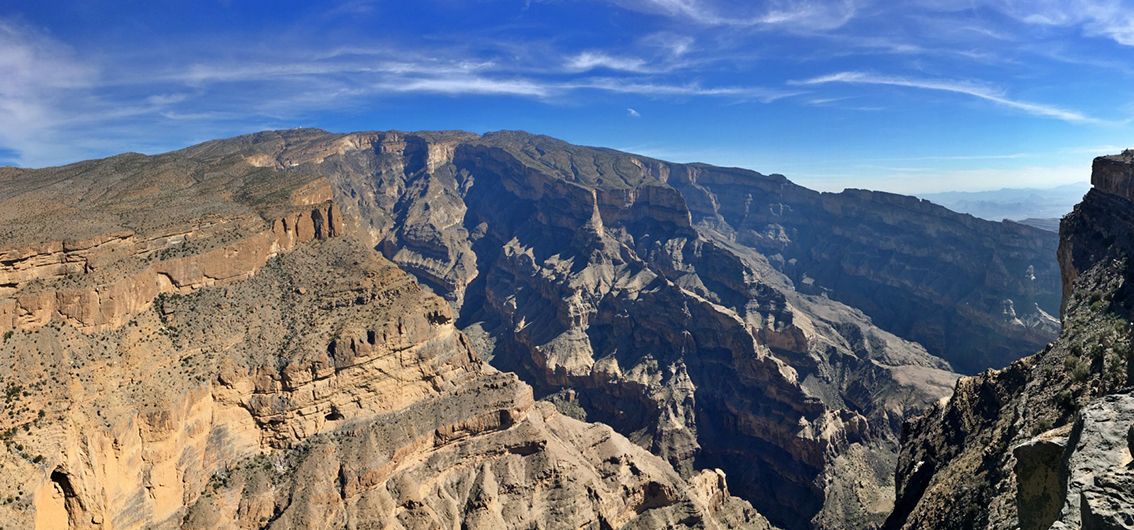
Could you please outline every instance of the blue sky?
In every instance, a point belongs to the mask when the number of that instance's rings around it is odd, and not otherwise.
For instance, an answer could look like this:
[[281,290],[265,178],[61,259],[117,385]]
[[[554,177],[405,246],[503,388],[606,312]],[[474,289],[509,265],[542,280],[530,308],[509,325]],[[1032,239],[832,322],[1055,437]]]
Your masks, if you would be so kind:
[[63,1],[5,0],[0,7],[0,164],[42,167],[127,151],[155,153],[209,139],[272,128],[311,126],[337,131],[380,129],[529,130],[584,144],[608,146],[675,161],[698,161],[783,173],[799,183],[825,190],[862,187],[908,193],[1054,185],[1088,179],[1090,159],[1134,144],[1134,5],[1114,0],[911,0],[759,1],[716,0],[244,1]]

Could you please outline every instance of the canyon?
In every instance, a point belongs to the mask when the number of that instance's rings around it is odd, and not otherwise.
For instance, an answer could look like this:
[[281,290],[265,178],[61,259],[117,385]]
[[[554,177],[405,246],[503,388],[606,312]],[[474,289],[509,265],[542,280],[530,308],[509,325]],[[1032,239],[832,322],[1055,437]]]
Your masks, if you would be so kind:
[[[56,168],[0,170],[0,388],[5,389],[0,516],[3,527],[141,528],[145,527],[640,528],[859,528],[933,521],[935,516],[905,515],[929,467],[916,465],[920,436],[931,437],[935,418],[1004,367],[1059,340],[1061,304],[1066,318],[1095,250],[1069,244],[1066,220],[1063,236],[1018,223],[984,221],[911,197],[861,190],[822,194],[780,176],[698,164],[676,164],[526,133],[394,132],[335,133],[295,128],[220,140],[157,156],[130,154]],[[1120,163],[1102,193],[1108,201],[1127,186]]]
[[1091,191],[1061,223],[1059,254],[1064,287],[1063,330],[1060,338],[1037,353],[1003,368],[960,380],[952,399],[912,423],[904,437],[897,473],[899,490],[895,510],[886,523],[885,528],[955,528],[1085,529],[1134,527],[1134,483],[1130,469],[1134,450],[1134,346],[1134,297],[1131,291],[1131,258],[1134,244],[1134,151],[1094,159]]

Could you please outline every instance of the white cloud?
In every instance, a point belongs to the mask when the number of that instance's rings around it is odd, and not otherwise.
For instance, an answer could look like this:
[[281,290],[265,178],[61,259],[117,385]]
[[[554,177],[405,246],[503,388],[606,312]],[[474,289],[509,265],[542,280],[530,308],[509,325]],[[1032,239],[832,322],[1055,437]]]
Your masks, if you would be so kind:
[[508,95],[538,97],[545,97],[549,95],[551,89],[547,86],[536,82],[520,79],[495,79],[483,77],[462,76],[440,77],[384,81],[375,86],[380,89],[393,92],[410,92],[435,93],[453,95]]
[[626,109],[628,117],[636,119],[641,117],[641,114],[636,109],[632,108],[628,108]]
[[558,85],[565,90],[590,89],[618,93],[657,96],[705,96],[732,97],[738,99],[749,99],[769,103],[781,99],[797,95],[802,92],[756,87],[731,86],[707,87],[696,84],[679,85],[617,78],[597,78]]
[[1080,27],[1085,35],[1111,39],[1120,44],[1134,47],[1134,11],[1128,2],[1117,0],[989,0],[990,5],[1007,15],[1029,24],[1065,27]]
[[871,74],[863,72],[848,71],[792,82],[797,85],[818,85],[834,83],[896,86],[961,94],[987,101],[1001,106],[1018,110],[1034,115],[1053,118],[1069,122],[1079,122],[1100,123],[1100,121],[1077,112],[1054,106],[1011,99],[999,92],[988,87],[960,81],[919,79]]
[[[238,52],[186,54],[191,62],[178,63],[141,51],[126,57],[106,55],[94,62],[48,35],[0,21],[0,125],[0,150],[15,152],[15,163],[27,166],[53,164],[127,150],[154,152],[173,148],[199,138],[305,122],[310,116],[327,111],[365,108],[381,98],[403,94],[436,94],[458,96],[508,96],[557,102],[567,100],[574,92],[591,91],[659,97],[725,97],[740,100],[773,101],[793,93],[758,87],[707,86],[696,83],[676,84],[660,69],[651,72],[643,59],[588,50],[569,57],[567,65],[548,71],[517,61],[499,63],[492,59],[406,52],[391,48],[361,46],[323,50],[289,49]],[[616,71],[609,77],[590,77],[587,72],[600,68]],[[677,47],[689,46],[685,39],[676,38]]]
[[649,71],[644,60],[633,57],[618,57],[599,52],[586,51],[568,58],[564,66],[570,72],[582,72],[600,68],[622,71],[640,73]]
[[854,18],[857,11],[856,3],[852,0],[763,0],[759,1],[743,0],[612,0],[618,4],[629,9],[681,18],[701,25],[735,27],[780,26],[789,29],[801,29],[807,31],[821,31],[841,27]]
[[170,94],[155,94],[146,98],[146,102],[152,105],[170,105],[184,101],[189,98],[189,94],[181,93],[174,93]]
[[0,146],[17,151],[20,164],[35,163],[48,157],[48,150],[59,147],[50,145],[50,132],[66,116],[61,110],[77,92],[93,83],[98,71],[76,58],[71,50],[50,37],[29,28],[0,20],[0,85]]

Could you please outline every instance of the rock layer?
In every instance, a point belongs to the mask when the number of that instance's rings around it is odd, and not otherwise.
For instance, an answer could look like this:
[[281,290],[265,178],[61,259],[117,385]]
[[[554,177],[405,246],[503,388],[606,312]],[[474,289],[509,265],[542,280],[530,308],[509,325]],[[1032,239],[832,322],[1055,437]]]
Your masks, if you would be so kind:
[[[0,283],[0,321],[11,333],[0,352],[19,364],[52,358],[34,388],[4,376],[37,404],[12,405],[6,460],[12,499],[0,513],[22,525],[185,526],[576,527],[763,527],[769,523],[733,491],[786,528],[875,527],[892,511],[898,437],[903,420],[948,396],[957,369],[970,371],[1001,363],[1054,336],[1059,292],[1052,234],[1020,225],[984,222],[910,198],[859,191],[820,195],[777,176],[697,164],[677,164],[520,133],[333,133],[306,129],[263,133],[203,144],[157,157],[130,155],[48,170],[12,173],[0,193]],[[532,388],[484,363],[518,373]],[[448,303],[419,289],[406,271]],[[60,410],[34,410],[53,399]],[[613,430],[563,416],[607,423]]]
[[[25,228],[33,223],[19,210],[56,194],[65,208],[41,212],[39,232],[12,231],[2,240],[6,258],[3,264],[18,308],[33,294],[53,301],[28,322],[20,308],[0,341],[0,381],[4,408],[0,423],[0,525],[6,528],[433,528],[626,527],[769,528],[767,521],[746,502],[730,495],[723,472],[708,470],[682,477],[670,465],[606,427],[573,420],[534,400],[532,390],[513,374],[501,373],[479,360],[456,325],[454,310],[364,243],[363,221],[349,218],[331,199],[328,181],[313,173],[285,172],[257,157],[221,156],[204,162],[176,153],[151,158],[132,155],[16,175],[0,202],[0,211]],[[56,238],[67,224],[82,243]],[[77,203],[63,188],[85,193]]]
[[796,186],[780,176],[701,165],[682,165],[520,133],[356,133],[341,135],[296,129],[209,143],[185,151],[195,161],[235,155],[329,178],[345,213],[360,220],[376,248],[450,301],[480,354],[497,366],[517,372],[565,412],[604,422],[664,458],[688,478],[705,466],[725,468],[733,489],[781,524],[792,527],[840,527],[878,525],[891,510],[890,485],[902,419],[947,395],[954,379],[949,362],[965,371],[1007,362],[1055,336],[1059,292],[1054,235],[1020,225],[982,221],[909,198],[856,191],[824,195]]

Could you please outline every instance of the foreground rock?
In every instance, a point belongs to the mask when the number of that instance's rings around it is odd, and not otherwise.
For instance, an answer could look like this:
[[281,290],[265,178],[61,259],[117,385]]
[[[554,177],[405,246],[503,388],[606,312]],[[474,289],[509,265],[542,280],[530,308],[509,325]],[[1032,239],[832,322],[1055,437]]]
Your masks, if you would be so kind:
[[452,308],[366,245],[353,230],[364,223],[345,214],[332,199],[330,182],[315,174],[280,171],[236,155],[203,162],[172,154],[153,157],[131,155],[11,176],[0,193],[0,330],[0,388],[3,392],[0,439],[0,526],[7,528],[433,528],[628,527],[767,528],[769,523],[746,502],[731,496],[723,474],[711,469],[685,475],[609,428],[564,417],[548,404],[535,402],[530,386],[481,362],[456,326]]
[[879,525],[891,511],[898,435],[902,420],[948,395],[958,370],[971,371],[1007,363],[1056,337],[1060,289],[1055,259],[1056,235],[1021,225],[981,221],[912,198],[860,191],[824,195],[795,185],[784,178],[735,169],[676,164],[519,133],[361,133],[338,135],[310,129],[265,133],[203,144],[184,152],[202,163],[234,155],[264,166],[326,176],[334,185],[337,201],[383,254],[452,302],[478,352],[497,366],[518,372],[544,398],[574,416],[605,422],[691,477],[706,467],[723,467],[734,490],[783,526],[845,528]]
[[1134,297],[1130,257],[1134,254],[1134,153],[1128,151],[1122,155],[1095,159],[1091,191],[1062,223],[1060,253],[1065,293],[1064,332],[1056,342],[1035,355],[1003,369],[960,380],[950,402],[908,426],[899,462],[897,507],[885,526],[892,528],[1134,528],[1134,483],[1131,466],[1134,447],[1134,396],[1129,391],[1134,382]]

